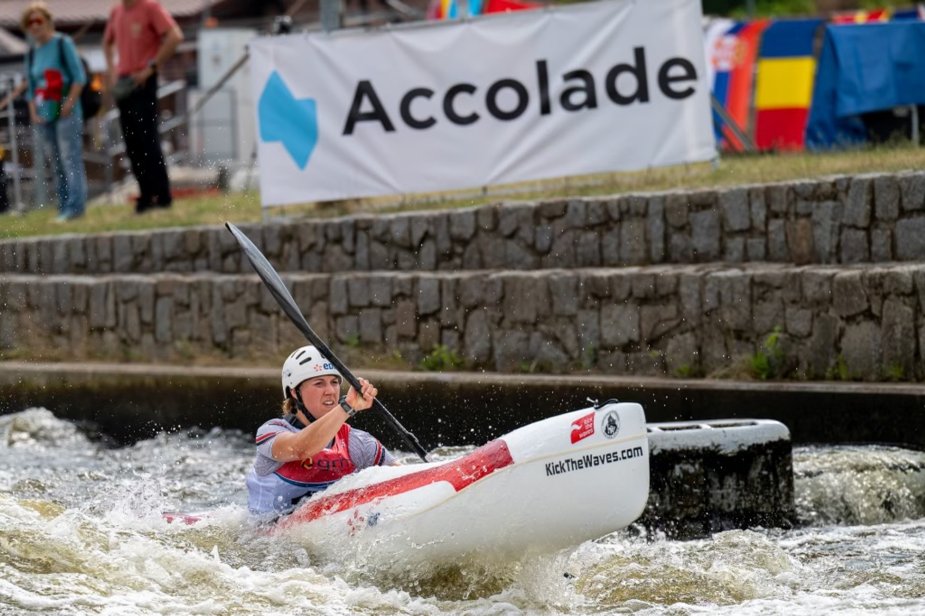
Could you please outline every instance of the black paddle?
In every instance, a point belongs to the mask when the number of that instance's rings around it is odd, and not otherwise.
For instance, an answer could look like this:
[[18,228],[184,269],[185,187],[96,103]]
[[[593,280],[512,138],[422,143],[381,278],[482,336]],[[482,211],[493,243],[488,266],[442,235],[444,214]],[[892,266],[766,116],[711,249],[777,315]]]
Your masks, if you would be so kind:
[[[325,343],[311,328],[279,275],[263,254],[246,235],[233,224],[226,222],[226,227],[233,235],[259,276],[283,310],[293,323],[303,334],[340,373],[357,392],[361,391],[361,386],[358,380],[346,366],[339,360]],[[426,452],[413,434],[403,427],[400,423],[379,400],[375,398],[374,407],[400,435],[409,446],[426,462]]]

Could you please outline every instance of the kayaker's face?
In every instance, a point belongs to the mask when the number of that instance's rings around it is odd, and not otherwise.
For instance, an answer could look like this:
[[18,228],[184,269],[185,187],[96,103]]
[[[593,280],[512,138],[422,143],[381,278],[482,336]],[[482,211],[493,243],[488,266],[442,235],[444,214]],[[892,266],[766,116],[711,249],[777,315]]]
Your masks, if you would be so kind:
[[328,375],[305,380],[299,386],[302,402],[316,420],[329,412],[337,405],[340,395],[340,378]]

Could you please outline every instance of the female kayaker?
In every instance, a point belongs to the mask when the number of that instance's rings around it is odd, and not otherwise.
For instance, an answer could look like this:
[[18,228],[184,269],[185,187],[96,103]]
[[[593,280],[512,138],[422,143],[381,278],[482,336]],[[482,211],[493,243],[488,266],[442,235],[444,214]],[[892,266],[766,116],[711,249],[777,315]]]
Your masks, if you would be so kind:
[[257,450],[253,467],[248,473],[246,481],[249,493],[249,508],[252,513],[272,517],[290,512],[300,500],[326,488],[342,477],[371,466],[397,463],[395,458],[369,433],[351,427],[346,421],[358,412],[370,408],[378,392],[374,385],[364,379],[359,379],[362,387],[360,393],[350,387],[345,396],[341,395],[342,376],[313,345],[298,348],[286,360],[282,368],[283,416],[266,421],[256,432]]

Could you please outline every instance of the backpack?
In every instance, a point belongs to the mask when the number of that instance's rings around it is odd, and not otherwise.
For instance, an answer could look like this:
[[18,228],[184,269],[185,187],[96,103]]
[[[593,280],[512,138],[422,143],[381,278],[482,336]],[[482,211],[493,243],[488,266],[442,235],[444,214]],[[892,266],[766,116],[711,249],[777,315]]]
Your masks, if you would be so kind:
[[[88,63],[83,56],[77,55],[83,67],[87,81],[83,86],[80,93],[80,98],[83,120],[86,121],[96,116],[99,112],[102,106],[102,93],[98,84],[94,84]],[[69,69],[64,57],[64,36],[58,37],[58,45],[59,57],[66,72]],[[31,82],[31,67],[33,59],[33,48],[30,47],[28,54],[27,67],[28,75]]]

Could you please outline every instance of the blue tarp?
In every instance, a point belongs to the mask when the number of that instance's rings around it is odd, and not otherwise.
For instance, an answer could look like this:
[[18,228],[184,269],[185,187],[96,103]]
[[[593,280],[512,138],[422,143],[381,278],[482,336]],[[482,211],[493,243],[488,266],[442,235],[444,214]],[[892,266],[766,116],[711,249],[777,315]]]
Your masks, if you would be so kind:
[[830,25],[826,27],[822,51],[819,58],[812,102],[806,132],[806,145],[812,149],[822,149],[866,141],[866,133],[859,114],[906,105],[925,105],[925,21],[902,21],[878,24],[842,25]]

